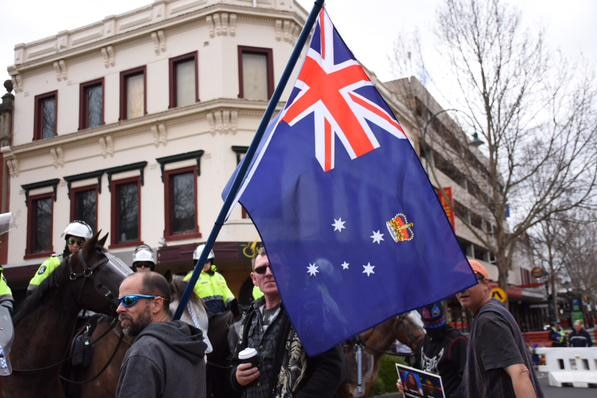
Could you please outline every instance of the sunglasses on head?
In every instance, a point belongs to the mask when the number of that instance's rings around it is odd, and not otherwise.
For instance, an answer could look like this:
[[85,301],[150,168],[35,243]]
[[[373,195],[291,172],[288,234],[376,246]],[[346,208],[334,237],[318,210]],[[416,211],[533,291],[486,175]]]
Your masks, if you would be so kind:
[[[270,265],[268,264],[257,267],[257,268],[254,269],[254,272],[257,274],[262,275],[266,273],[266,269],[270,267]],[[271,268],[270,269],[271,271]]]
[[118,299],[119,303],[120,304],[126,308],[129,308],[134,306],[142,299],[152,300],[158,298],[164,298],[160,296],[151,295],[139,294],[133,294],[131,295],[127,295],[122,297]]
[[484,276],[478,273],[475,273],[475,275],[477,279],[477,281],[482,282],[485,280]]
[[81,246],[84,244],[85,240],[84,239],[80,239],[72,238],[72,237],[68,239],[68,245],[72,245],[77,244],[75,245]]

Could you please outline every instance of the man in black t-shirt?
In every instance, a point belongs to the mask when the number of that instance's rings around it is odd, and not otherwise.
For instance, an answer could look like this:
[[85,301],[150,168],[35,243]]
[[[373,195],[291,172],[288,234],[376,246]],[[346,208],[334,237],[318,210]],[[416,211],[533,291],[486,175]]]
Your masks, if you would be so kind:
[[461,383],[466,360],[467,339],[460,331],[450,328],[447,324],[444,309],[441,301],[428,306],[424,307],[419,310],[427,333],[426,334],[423,344],[417,357],[416,366],[421,369],[441,376],[444,389],[447,398],[456,398],[465,397],[461,387]]
[[521,332],[515,320],[508,310],[497,301],[491,298],[491,289],[489,285],[489,274],[486,268],[476,260],[470,260],[471,265],[478,279],[478,284],[456,295],[462,306],[471,311],[474,315],[467,354],[467,363],[464,374],[464,383],[467,397],[472,398],[498,397],[502,398],[517,397],[532,397],[542,398],[543,395],[533,370],[531,359]]

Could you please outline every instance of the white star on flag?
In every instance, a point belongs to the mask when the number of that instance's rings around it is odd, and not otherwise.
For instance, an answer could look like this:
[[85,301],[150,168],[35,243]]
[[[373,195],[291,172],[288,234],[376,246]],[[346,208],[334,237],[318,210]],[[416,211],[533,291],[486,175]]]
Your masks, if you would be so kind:
[[307,268],[307,272],[310,276],[314,276],[319,272],[318,267],[318,266],[311,262]]
[[342,269],[345,270],[349,269],[349,263],[345,261],[341,264]]
[[365,265],[363,265],[363,269],[362,273],[366,273],[369,278],[370,275],[375,273],[374,270],[375,266],[370,264],[370,262],[369,262]]
[[343,221],[340,216],[340,218],[336,219],[334,219],[334,223],[332,224],[330,224],[334,227],[334,231],[336,231],[340,232],[344,229],[346,228],[345,225],[346,221]]
[[372,243],[376,243],[379,244],[384,240],[383,237],[383,233],[382,233],[378,230],[376,231],[372,231],[372,235],[369,237],[372,238]]

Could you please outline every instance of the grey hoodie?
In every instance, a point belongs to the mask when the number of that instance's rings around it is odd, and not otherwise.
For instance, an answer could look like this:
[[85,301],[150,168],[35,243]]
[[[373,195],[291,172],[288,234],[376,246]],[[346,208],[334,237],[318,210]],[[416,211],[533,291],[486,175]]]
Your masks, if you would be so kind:
[[205,381],[205,363],[203,359],[206,347],[200,330],[181,321],[172,321],[163,323],[153,323],[147,326],[136,338],[133,344],[126,354],[121,366],[116,397],[121,398],[141,397],[145,398],[158,397],[197,398],[206,396]]

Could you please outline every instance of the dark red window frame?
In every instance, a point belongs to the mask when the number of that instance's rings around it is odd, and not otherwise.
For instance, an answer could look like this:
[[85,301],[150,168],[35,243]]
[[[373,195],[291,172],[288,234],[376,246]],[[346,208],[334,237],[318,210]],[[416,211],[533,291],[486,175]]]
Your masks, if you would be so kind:
[[144,95],[143,104],[144,108],[143,115],[147,114],[147,80],[146,65],[139,67],[120,72],[120,120],[127,120],[127,101],[128,97],[127,86],[127,82],[128,78],[138,75],[143,74],[144,86]]
[[80,84],[79,96],[79,130],[85,129],[89,127],[87,118],[88,110],[88,98],[86,94],[87,89],[100,85],[102,89],[102,94],[101,125],[105,124],[104,114],[105,116],[105,91],[104,78],[100,78],[94,80],[83,83]]
[[58,90],[53,91],[35,96],[34,103],[35,101],[34,110],[34,131],[33,140],[38,140],[43,139],[42,134],[42,128],[43,124],[41,118],[42,120],[42,107],[41,105],[42,101],[46,100],[53,97],[56,103],[56,110],[54,118],[55,119],[54,132],[54,136],[58,135],[57,134],[58,118]]
[[[234,153],[235,151],[236,158],[236,162],[237,166],[239,165],[242,159],[243,159],[247,152],[249,147],[247,146],[232,146],[231,148]],[[241,218],[244,219],[249,219],[249,214],[242,205],[239,201],[238,205],[241,207]]]
[[243,66],[243,54],[258,54],[266,56],[267,64],[267,84],[268,100],[272,96],[274,88],[274,81],[273,58],[273,52],[271,48],[265,48],[245,46],[238,46],[238,59],[239,81],[239,98],[244,98],[244,92],[243,85],[244,87]]
[[[198,200],[198,166],[191,166],[182,168],[164,171],[165,215],[165,239],[170,240],[178,240],[202,237],[199,230],[198,213],[198,208],[197,204]],[[192,172],[194,177],[194,193],[195,215],[195,227],[193,231],[179,233],[175,233],[172,231],[171,218],[171,207],[173,199],[171,193],[171,178],[177,175],[184,174]]]
[[[70,220],[82,219],[80,215],[76,214],[76,201],[77,193],[93,191],[95,194],[96,201],[95,218],[97,224],[98,218],[98,204],[99,192],[98,185],[90,185],[87,186],[72,188],[70,192],[71,201],[70,202]],[[87,220],[82,220],[86,222],[92,227],[93,231],[97,231],[97,225],[93,225]]]
[[174,57],[169,59],[169,108],[177,107],[177,79],[176,66],[180,63],[188,62],[192,60],[195,64],[194,73],[195,71],[195,98],[196,102],[199,102],[198,60],[198,52],[193,52]]
[[[141,239],[141,232],[142,230],[141,225],[142,219],[141,196],[141,176],[133,176],[135,177],[126,178],[112,181],[110,186],[111,194],[111,247],[123,247],[136,246],[143,243]],[[139,220],[137,225],[138,231],[138,239],[135,241],[130,241],[122,242],[119,240],[120,232],[120,214],[118,210],[118,196],[120,185],[127,185],[136,182],[138,190],[138,216]]]
[[27,242],[24,259],[31,258],[50,256],[53,252],[53,236],[50,236],[51,247],[48,248],[48,250],[39,252],[33,252],[32,249],[35,245],[35,234],[32,232],[37,229],[37,223],[35,222],[37,218],[35,212],[35,208],[34,203],[39,200],[50,200],[51,205],[50,228],[51,234],[53,230],[53,208],[55,197],[53,192],[46,193],[37,195],[29,196],[27,206],[28,204],[27,223]]

